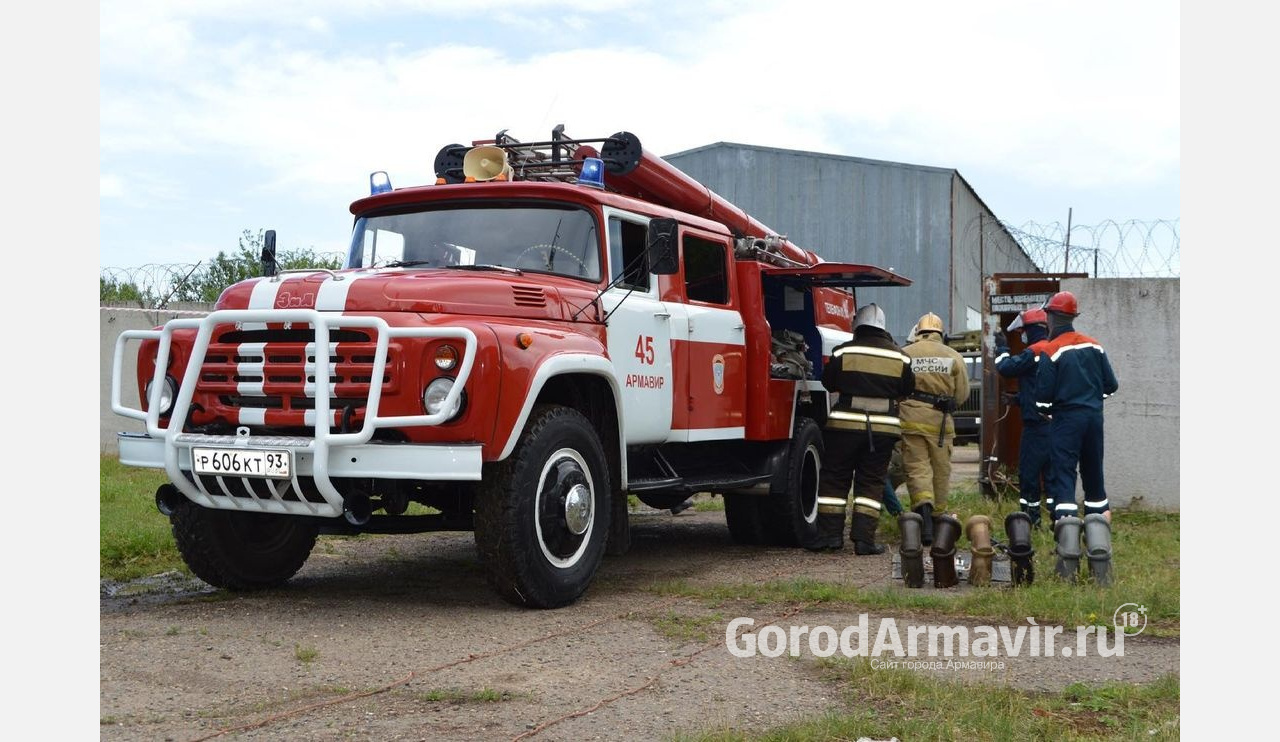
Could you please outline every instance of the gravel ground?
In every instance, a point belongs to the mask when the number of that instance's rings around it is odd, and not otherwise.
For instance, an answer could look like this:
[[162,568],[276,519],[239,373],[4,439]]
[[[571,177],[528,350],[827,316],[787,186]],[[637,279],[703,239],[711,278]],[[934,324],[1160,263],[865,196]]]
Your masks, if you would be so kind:
[[[802,640],[800,656],[734,658],[724,645],[725,626],[737,616],[781,624],[842,627],[857,623],[858,615],[821,606],[797,613],[794,606],[730,602],[712,608],[696,598],[661,595],[646,588],[655,581],[680,579],[696,586],[803,576],[857,585],[891,584],[891,557],[854,557],[851,551],[816,556],[802,550],[740,547],[730,542],[722,512],[644,512],[633,517],[634,548],[627,556],[607,558],[590,591],[575,605],[551,612],[519,609],[499,600],[483,581],[470,533],[323,539],[299,575],[281,590],[245,595],[224,593],[174,574],[127,585],[104,584],[101,601],[100,708],[103,739],[200,739],[231,729],[226,738],[261,739],[515,740],[660,739],[679,732],[722,727],[760,730],[841,707],[840,694]],[[1122,657],[1003,657],[1004,669],[920,669],[966,682],[1051,690],[1076,681],[1150,681],[1179,667],[1179,641],[1142,636],[1128,640]],[[893,613],[903,639],[921,617]],[[870,613],[871,632],[887,614]]]

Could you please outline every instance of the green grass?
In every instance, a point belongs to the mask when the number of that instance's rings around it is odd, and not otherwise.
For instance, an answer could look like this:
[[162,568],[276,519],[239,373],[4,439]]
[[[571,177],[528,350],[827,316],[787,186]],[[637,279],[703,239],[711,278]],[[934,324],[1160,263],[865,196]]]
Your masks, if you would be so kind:
[[668,612],[650,618],[655,629],[663,635],[669,638],[684,642],[690,641],[707,642],[713,629],[723,634],[724,615],[718,612],[709,615],[693,616]]
[[295,645],[294,650],[295,659],[304,664],[309,664],[319,657],[319,652],[314,647],[298,645]]
[[516,695],[508,691],[500,691],[486,687],[478,690],[470,691],[454,688],[441,688],[413,694],[420,701],[434,703],[469,704],[499,702],[513,699]]
[[723,512],[725,508],[723,498],[714,495],[709,493],[701,493],[695,496],[693,508],[696,512]]
[[[1054,541],[1047,527],[1034,532],[1036,579],[1032,585],[1012,589],[1006,585],[989,588],[942,591],[931,588],[910,591],[899,586],[861,589],[845,582],[826,582],[805,578],[767,582],[750,582],[704,586],[676,580],[655,583],[648,588],[659,593],[696,597],[715,605],[732,600],[747,600],[762,604],[804,602],[854,605],[866,609],[893,611],[905,610],[1022,622],[1027,617],[1063,625],[1112,625],[1113,614],[1120,605],[1133,602],[1147,607],[1148,625],[1144,635],[1178,636],[1180,619],[1179,514],[1130,511],[1113,512],[1113,585],[1103,588],[1087,581],[1087,568],[1082,565],[1082,584],[1071,585],[1055,578]],[[1003,539],[1003,515],[1014,508],[968,491],[960,491],[950,502],[947,510],[959,512],[962,523],[969,515],[983,513],[992,517],[995,536]],[[891,545],[900,540],[896,520],[882,518],[877,540]],[[958,546],[964,550],[969,543],[963,538]]]
[[1094,686],[1076,683],[1057,693],[1034,693],[1003,686],[965,684],[906,669],[873,668],[871,661],[837,659],[822,663],[830,679],[840,684],[845,696],[844,707],[808,721],[776,727],[756,736],[732,729],[709,730],[675,739],[714,742],[733,740],[853,740],[859,738],[917,740],[1076,740],[1115,739],[1174,740],[1179,739],[1179,675],[1167,675],[1145,686],[1110,682]]
[[101,455],[100,460],[100,574],[103,579],[126,580],[173,570],[186,571],[171,534],[169,520],[158,512],[154,503],[154,494],[157,488],[168,481],[164,471],[123,466],[115,456]]

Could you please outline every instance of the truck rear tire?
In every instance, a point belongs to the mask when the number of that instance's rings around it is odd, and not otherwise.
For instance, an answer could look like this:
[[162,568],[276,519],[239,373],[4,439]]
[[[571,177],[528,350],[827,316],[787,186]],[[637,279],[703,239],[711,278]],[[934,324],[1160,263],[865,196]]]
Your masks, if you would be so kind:
[[212,586],[235,591],[257,590],[280,586],[293,576],[306,561],[316,541],[318,530],[316,526],[289,516],[222,510],[202,507],[185,500],[179,504],[170,517],[173,536],[184,561],[195,575]]
[[798,546],[817,537],[817,499],[824,449],[822,431],[815,421],[806,417],[798,417],[789,445],[785,488],[775,488],[769,496],[767,525],[773,542],[785,546]]
[[769,542],[769,535],[766,526],[767,514],[764,512],[768,505],[768,497],[748,494],[724,494],[724,500],[726,521],[732,539],[735,543],[747,545],[761,545]]
[[516,447],[509,458],[486,469],[475,502],[475,540],[489,582],[503,598],[517,605],[554,609],[574,602],[588,587],[603,557],[611,520],[609,474],[600,438],[586,417],[572,408],[555,405],[536,405]]

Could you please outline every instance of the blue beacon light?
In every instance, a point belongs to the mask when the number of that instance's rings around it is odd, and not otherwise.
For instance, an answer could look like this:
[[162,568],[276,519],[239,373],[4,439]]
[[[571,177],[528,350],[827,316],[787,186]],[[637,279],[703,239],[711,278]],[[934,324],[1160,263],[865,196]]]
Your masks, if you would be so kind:
[[578,184],[600,189],[604,189],[604,163],[600,158],[586,157],[583,161],[581,172],[578,179]]
[[377,171],[370,174],[370,191],[371,195],[376,195],[382,193],[390,192],[392,188],[389,176],[386,171]]

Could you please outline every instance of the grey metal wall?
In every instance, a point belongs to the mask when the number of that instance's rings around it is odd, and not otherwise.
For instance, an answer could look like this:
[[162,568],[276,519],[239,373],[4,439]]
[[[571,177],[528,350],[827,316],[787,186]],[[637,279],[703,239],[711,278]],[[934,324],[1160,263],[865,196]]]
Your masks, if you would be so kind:
[[[890,331],[901,341],[922,313],[932,310],[946,317],[950,286],[952,170],[727,143],[720,143],[663,157],[673,165],[800,246],[815,251],[827,259],[872,264],[890,268],[914,281],[905,289],[867,289],[859,291],[859,302],[876,302],[885,310]],[[981,284],[975,279],[972,286],[980,298]]]
[[1128,279],[1066,279],[1060,286],[1076,295],[1082,312],[1073,325],[1077,330],[1100,341],[1120,382],[1117,394],[1106,401],[1104,413],[1105,464],[1104,469],[1108,497],[1113,506],[1171,510],[1180,508],[1180,281],[1176,278],[1136,278]]
[[[1040,271],[963,178],[956,172],[953,179],[952,237],[954,246],[954,259],[952,266],[954,280],[948,328],[955,332],[981,327],[967,327],[968,308],[972,308],[975,318],[980,322],[982,302],[982,276],[998,273],[1034,273]],[[945,318],[944,308],[939,308],[938,313]]]

